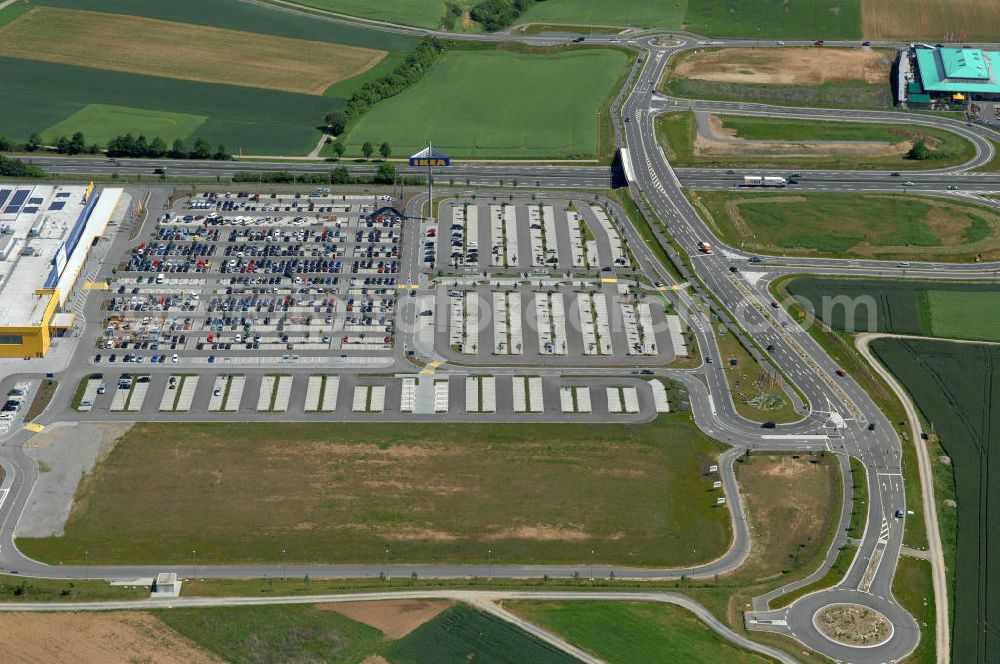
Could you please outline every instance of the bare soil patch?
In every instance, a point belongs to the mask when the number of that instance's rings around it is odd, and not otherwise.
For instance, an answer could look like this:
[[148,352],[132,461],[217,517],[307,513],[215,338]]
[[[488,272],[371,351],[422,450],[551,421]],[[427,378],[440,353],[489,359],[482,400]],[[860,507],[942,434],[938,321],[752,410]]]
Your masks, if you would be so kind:
[[138,612],[89,612],[85,613],[11,613],[0,615],[0,639],[3,643],[4,661],[11,662],[55,664],[132,664],[139,661],[145,664],[214,664],[222,661],[168,627],[151,615]]
[[901,10],[899,0],[863,0],[862,5],[862,31],[865,39],[918,39],[941,40],[950,34],[950,40],[959,41],[995,40],[1000,31],[1000,15],[995,0],[907,0],[905,10]]
[[697,51],[678,62],[673,72],[674,77],[743,84],[817,85],[828,82],[861,80],[867,83],[881,83],[885,81],[891,65],[882,53],[867,49],[809,48],[760,49],[747,48],[725,48],[705,51]]
[[335,611],[349,618],[380,630],[389,638],[394,640],[402,638],[452,605],[451,601],[437,600],[393,600],[389,601],[368,601],[320,604],[315,607],[321,610]]
[[387,54],[383,51],[123,15],[45,7],[37,7],[0,29],[0,55],[147,75],[320,95],[333,83],[358,75],[375,65]]

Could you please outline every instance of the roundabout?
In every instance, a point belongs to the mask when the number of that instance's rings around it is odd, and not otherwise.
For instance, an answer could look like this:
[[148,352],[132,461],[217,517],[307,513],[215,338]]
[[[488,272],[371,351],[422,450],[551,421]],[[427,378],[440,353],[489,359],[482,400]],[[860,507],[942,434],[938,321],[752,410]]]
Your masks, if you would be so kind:
[[819,632],[832,641],[844,645],[856,647],[878,647],[893,637],[893,624],[881,613],[868,607],[856,604],[830,604],[818,610],[813,617],[813,623]]

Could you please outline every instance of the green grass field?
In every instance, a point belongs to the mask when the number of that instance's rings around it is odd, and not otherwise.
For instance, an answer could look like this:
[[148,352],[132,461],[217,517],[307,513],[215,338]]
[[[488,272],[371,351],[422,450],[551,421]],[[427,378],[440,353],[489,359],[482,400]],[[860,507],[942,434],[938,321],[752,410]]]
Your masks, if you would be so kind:
[[[434,29],[440,28],[446,12],[446,4],[444,0],[381,0],[376,3],[365,0],[299,0],[300,4],[363,18]],[[453,4],[465,4],[460,1]]]
[[559,24],[624,26],[678,28],[682,24],[689,5],[689,0],[618,0],[614,3],[603,0],[546,0],[532,4],[518,21],[524,23],[530,22]]
[[[138,75],[0,57],[0,86],[5,92],[0,98],[0,126],[14,139],[25,140],[32,131],[43,132],[95,103],[154,113],[153,123],[162,123],[160,112],[208,117],[196,132],[214,144],[224,142],[234,154],[241,149],[247,154],[304,154],[309,152],[321,137],[317,127],[326,112],[342,101],[323,97]],[[149,139],[156,135],[152,132],[144,132]],[[102,127],[102,131],[114,131],[110,126]],[[69,125],[62,125],[71,133]]]
[[791,188],[779,192],[754,190],[698,192],[689,192],[689,196],[727,243],[765,254],[954,261],[991,260],[1000,256],[1000,214],[987,208],[948,200],[906,194],[800,193]]
[[522,617],[560,635],[574,645],[583,649],[611,664],[632,664],[638,662],[669,662],[673,664],[699,664],[712,661],[734,664],[766,663],[772,660],[735,647],[720,637],[695,616],[683,608],[667,604],[655,603],[597,601],[538,602],[505,602],[505,607]]
[[[405,53],[416,45],[416,37],[371,30],[355,24],[321,21],[303,15],[273,10],[263,5],[225,0],[172,0],[165,2],[158,0],[34,0],[31,4],[142,16],[166,20],[310,40],[344,44]],[[381,7],[390,3],[381,1],[377,6]],[[401,6],[405,3],[401,0],[396,0]]]
[[[715,493],[702,473],[724,448],[699,433],[683,414],[640,425],[356,425],[332,428],[322,425],[273,425],[147,424],[135,426],[78,489],[77,504],[61,538],[18,539],[23,551],[48,562],[82,560],[88,550],[90,562],[185,562],[194,548],[204,563],[281,560],[284,548],[290,562],[382,560],[388,545],[394,562],[441,561],[486,562],[488,549],[496,562],[578,562],[596,556],[598,562],[643,565],[681,565],[712,559],[729,547],[731,535],[728,510],[715,508]],[[174,473],[160,473],[156,459],[170,459]],[[518,471],[531,458],[532,474]]]
[[383,645],[385,636],[379,631],[335,612],[297,605],[185,609],[174,609],[153,612],[155,616],[171,628],[228,662],[254,663],[263,662],[322,662],[352,664],[362,661]]
[[47,129],[43,134],[43,139],[50,141],[61,135],[71,135],[76,131],[82,131],[88,141],[103,145],[116,136],[129,132],[134,135],[159,136],[169,143],[178,138],[185,139],[190,138],[209,117],[180,113],[173,113],[102,104],[90,104],[71,116]]
[[597,158],[599,147],[599,112],[616,90],[615,86],[629,58],[619,51],[583,49],[550,54],[529,54],[499,51],[454,51],[446,53],[423,80],[400,94],[376,105],[349,130],[345,139],[348,156],[359,156],[362,142],[389,142],[396,155],[411,155],[426,146],[428,140],[453,157],[497,159],[512,158]]
[[887,279],[845,279],[814,277],[802,277],[787,282],[788,291],[813,311],[818,318],[837,330],[857,332],[879,332],[980,341],[1000,341],[1000,295],[995,284],[982,282],[902,281]]
[[15,3],[0,10],[0,27],[4,26],[25,13],[31,9],[33,5],[27,4]]
[[471,662],[478,664],[573,664],[576,659],[526,633],[505,621],[467,606],[459,604],[448,609],[387,648],[384,652],[391,664],[429,664]]
[[858,39],[861,35],[861,0],[801,0],[793,3],[780,0],[689,0],[685,21],[687,29],[693,32],[718,37],[733,37],[769,39],[827,39]]
[[1000,537],[1000,347],[929,340],[878,339],[872,343],[872,351],[892,371],[907,390],[941,442],[954,473],[958,509],[956,559],[949,571],[953,574],[955,595],[953,621],[952,660],[958,662],[987,661],[992,653],[1000,652],[1000,633],[990,628],[1000,612],[1000,558],[991,550]]

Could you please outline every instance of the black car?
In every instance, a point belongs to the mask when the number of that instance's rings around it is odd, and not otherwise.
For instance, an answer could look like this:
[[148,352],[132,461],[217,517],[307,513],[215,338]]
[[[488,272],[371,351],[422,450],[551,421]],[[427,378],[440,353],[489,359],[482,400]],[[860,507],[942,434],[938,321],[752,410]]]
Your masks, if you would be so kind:
[[772,421],[768,421],[761,424],[762,428],[771,429],[777,428],[776,427],[776,422]]
[[875,423],[873,422],[874,423],[869,423],[869,424],[867,428],[868,431],[874,431],[875,429]]

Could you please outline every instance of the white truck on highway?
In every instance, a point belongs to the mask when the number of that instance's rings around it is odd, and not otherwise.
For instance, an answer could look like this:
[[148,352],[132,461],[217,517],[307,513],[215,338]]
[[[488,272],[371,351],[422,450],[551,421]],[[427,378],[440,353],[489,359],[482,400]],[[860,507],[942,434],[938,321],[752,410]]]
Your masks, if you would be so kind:
[[752,175],[748,176],[744,176],[744,181],[743,186],[749,186],[754,187],[758,186],[771,187],[783,187],[787,185],[787,181],[784,177],[776,176],[767,176]]

